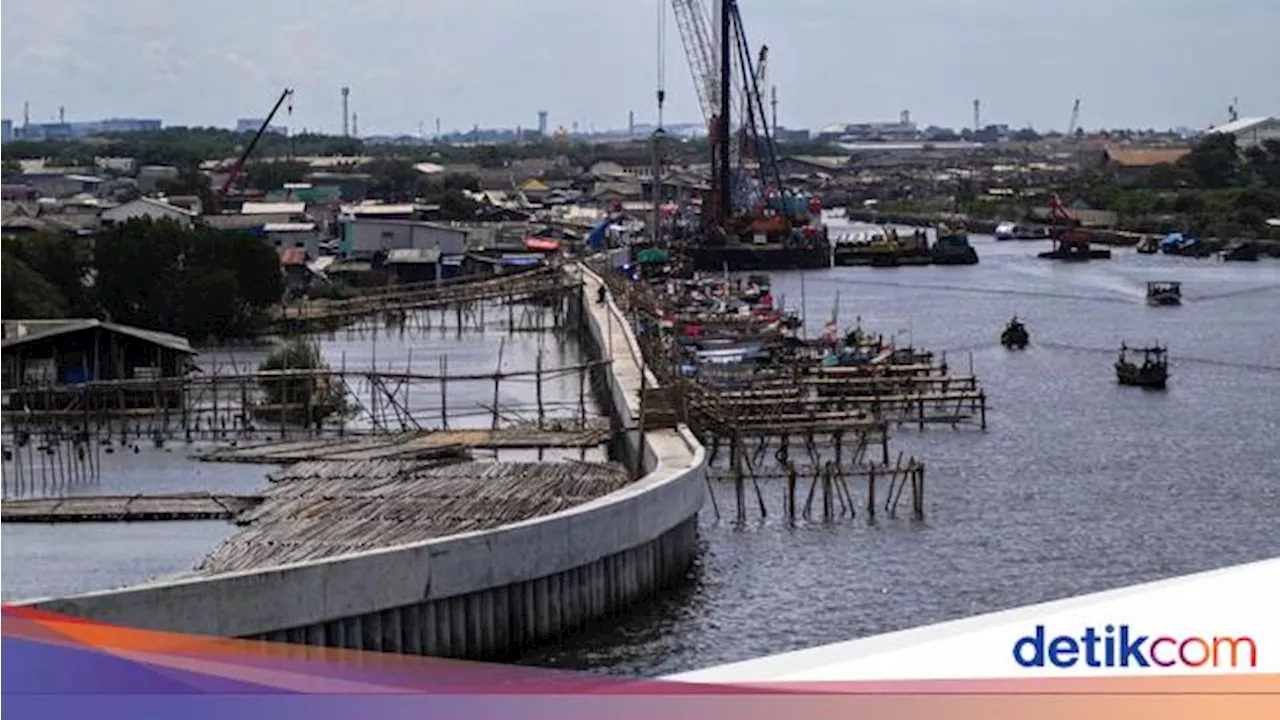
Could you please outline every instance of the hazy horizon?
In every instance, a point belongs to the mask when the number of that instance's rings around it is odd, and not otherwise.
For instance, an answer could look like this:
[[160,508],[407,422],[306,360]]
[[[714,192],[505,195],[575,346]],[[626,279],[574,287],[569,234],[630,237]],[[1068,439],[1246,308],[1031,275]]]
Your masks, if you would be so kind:
[[[341,131],[340,87],[348,84],[361,135],[434,133],[437,116],[444,132],[480,127],[536,127],[538,110],[547,110],[549,130],[577,122],[582,130],[625,129],[631,110],[638,124],[654,122],[659,5],[666,11],[666,123],[699,123],[700,114],[679,34],[666,0],[548,0],[528,4],[504,0],[375,0],[358,8],[335,0],[226,0],[218,5],[160,0],[6,0],[1,31],[2,116],[20,124],[24,100],[30,102],[32,123],[56,120],[61,105],[69,122],[114,117],[155,117],[170,125],[233,126],[238,118],[263,117],[286,85],[295,88],[292,117],[282,110],[275,123],[329,134]],[[1225,123],[1233,97],[1239,97],[1241,117],[1280,115],[1280,45],[1273,38],[1280,21],[1280,4],[1263,0],[1225,0],[1212,6],[1190,0],[1080,0],[1034,6],[1015,0],[786,0],[739,0],[749,41],[770,48],[768,83],[778,85],[780,125],[815,129],[834,122],[890,121],[907,109],[919,125],[971,126],[973,98],[982,99],[982,122],[1064,130],[1075,98],[1081,98],[1080,125],[1086,129],[1200,127]]]

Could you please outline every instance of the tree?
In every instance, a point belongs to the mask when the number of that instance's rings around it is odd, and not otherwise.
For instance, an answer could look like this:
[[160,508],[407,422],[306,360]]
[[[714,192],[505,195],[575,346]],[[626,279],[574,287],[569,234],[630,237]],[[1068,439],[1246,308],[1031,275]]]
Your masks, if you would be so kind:
[[176,333],[197,340],[251,336],[261,329],[271,307],[280,301],[284,288],[277,252],[252,235],[225,233],[209,228],[189,229],[169,220],[134,219],[98,234],[94,258],[100,311],[115,322]]
[[211,185],[211,178],[195,166],[191,165],[179,168],[177,177],[172,180],[161,180],[157,185],[157,189],[169,196],[194,196],[200,199],[202,207],[211,209],[214,205],[214,195]]
[[307,164],[295,161],[272,161],[253,163],[245,168],[247,186],[266,191],[282,188],[286,183],[299,183],[304,181],[310,170]]
[[13,257],[56,290],[56,297],[50,299],[62,308],[62,312],[78,316],[96,316],[96,305],[94,294],[88,282],[92,260],[88,242],[84,238],[55,233],[42,233],[31,236],[4,239],[5,258]]
[[460,191],[448,190],[439,198],[440,216],[441,220],[455,220],[459,221],[474,220],[480,209],[480,205]]
[[393,202],[406,202],[414,200],[420,193],[423,180],[422,175],[408,160],[394,159],[381,159],[371,164],[369,171],[372,176],[369,187],[369,195]]
[[355,411],[355,406],[349,401],[345,387],[341,382],[332,382],[318,346],[315,342],[304,338],[294,338],[272,352],[258,368],[262,372],[297,370],[317,370],[317,375],[292,377],[267,377],[259,380],[270,408],[258,413],[265,418],[319,425],[331,417],[347,417]]
[[1200,186],[1206,188],[1223,188],[1232,186],[1237,180],[1240,154],[1237,147],[1234,135],[1227,133],[1214,133],[1202,140],[1181,162],[1192,172]]
[[66,317],[68,303],[56,287],[24,262],[22,258],[12,253],[6,248],[0,254],[0,293],[4,319],[37,319]]

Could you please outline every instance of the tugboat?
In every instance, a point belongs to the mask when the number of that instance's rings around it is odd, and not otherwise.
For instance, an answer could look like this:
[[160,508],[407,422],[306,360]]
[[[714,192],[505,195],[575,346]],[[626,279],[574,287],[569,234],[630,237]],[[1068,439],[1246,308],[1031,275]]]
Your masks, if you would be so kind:
[[971,265],[979,263],[979,257],[976,251],[969,242],[968,236],[961,230],[954,230],[941,224],[937,230],[937,239],[931,250],[932,262],[937,265]]
[[1029,342],[1029,335],[1024,325],[1015,316],[1011,319],[1002,332],[1001,337],[1001,344],[1008,349],[1025,349]]
[[[1131,349],[1122,343],[1119,357],[1115,365],[1118,382],[1122,385],[1135,386],[1154,389],[1165,389],[1168,375],[1166,348],[1159,346]],[[1128,356],[1129,351],[1143,354],[1143,359],[1140,365],[1130,360]]]
[[1147,282],[1147,304],[1155,306],[1164,306],[1181,305],[1180,282]]

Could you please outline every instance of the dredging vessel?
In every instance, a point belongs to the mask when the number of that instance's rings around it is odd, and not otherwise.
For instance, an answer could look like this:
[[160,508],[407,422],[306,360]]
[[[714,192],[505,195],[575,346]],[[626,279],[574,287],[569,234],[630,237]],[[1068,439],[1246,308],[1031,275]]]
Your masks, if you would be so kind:
[[[694,27],[703,21],[700,12],[686,3],[675,4],[707,125],[711,152],[711,185],[701,206],[699,233],[683,242],[683,250],[698,271],[750,271],[830,267],[832,253],[826,229],[821,222],[821,200],[791,191],[783,186],[776,145],[771,134],[760,89],[767,48],[761,50],[759,60],[753,60],[736,0],[721,0],[719,22],[719,52],[713,52],[706,39],[711,35]],[[732,118],[734,64],[741,68],[739,95],[743,105],[739,128],[735,131]],[[719,74],[713,76],[708,59],[719,57]],[[718,81],[718,92],[710,91]]]
[[1064,204],[1058,196],[1053,195],[1050,205],[1051,223],[1048,235],[1055,245],[1052,249],[1038,254],[1038,258],[1071,261],[1086,261],[1096,259],[1111,259],[1111,250],[1104,248],[1093,248],[1090,244],[1091,234],[1083,228],[1079,220],[1071,217]]

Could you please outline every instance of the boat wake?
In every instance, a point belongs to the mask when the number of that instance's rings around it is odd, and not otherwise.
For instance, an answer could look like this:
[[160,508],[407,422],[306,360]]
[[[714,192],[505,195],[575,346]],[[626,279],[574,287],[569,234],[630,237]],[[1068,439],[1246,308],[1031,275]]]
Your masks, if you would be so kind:
[[947,292],[959,292],[976,294],[1032,297],[1118,303],[1127,303],[1131,301],[1126,298],[1056,292],[992,288],[925,283],[917,283],[853,279],[846,277],[840,278],[817,278],[809,280],[810,283],[828,283],[841,286],[851,284],[921,290],[931,290]]

